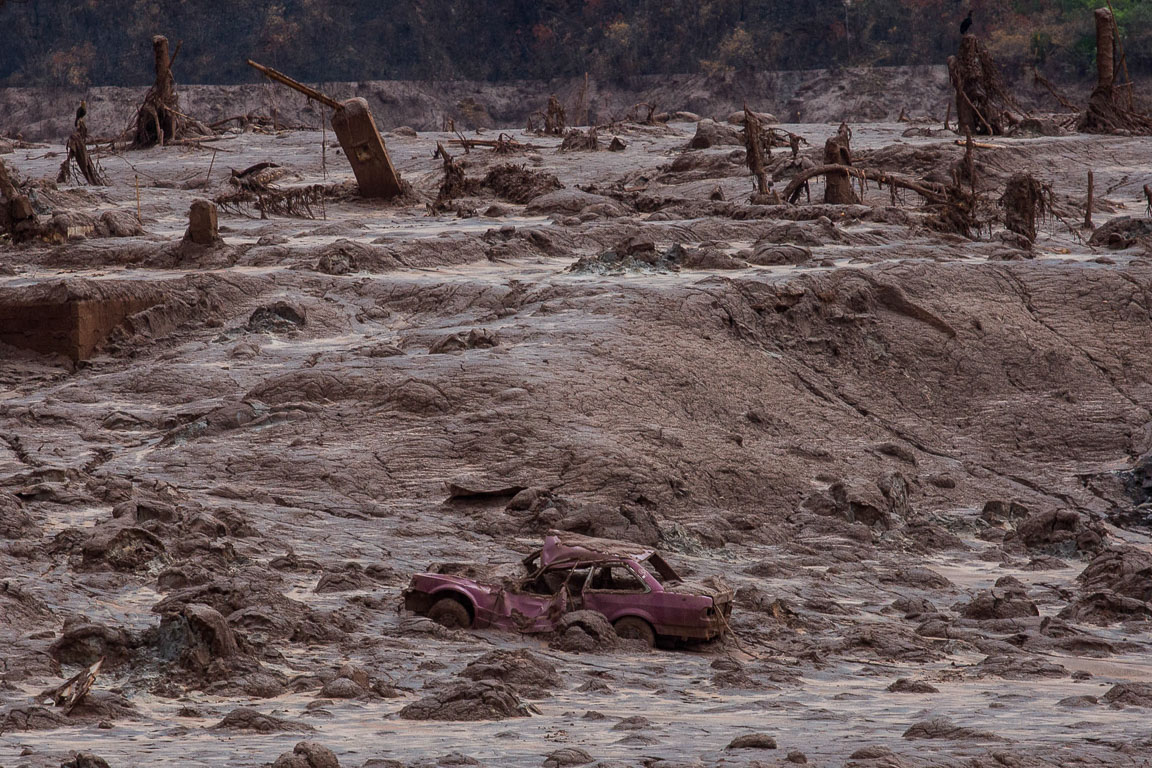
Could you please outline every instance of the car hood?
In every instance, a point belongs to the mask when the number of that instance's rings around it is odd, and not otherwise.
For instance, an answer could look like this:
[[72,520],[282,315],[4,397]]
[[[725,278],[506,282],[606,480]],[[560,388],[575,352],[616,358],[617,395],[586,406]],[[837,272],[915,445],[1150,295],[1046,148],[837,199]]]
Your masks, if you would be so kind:
[[687,594],[711,597],[714,603],[718,604],[731,601],[733,597],[733,591],[720,577],[710,577],[697,581],[683,581],[679,583],[664,586],[664,592],[675,594]]

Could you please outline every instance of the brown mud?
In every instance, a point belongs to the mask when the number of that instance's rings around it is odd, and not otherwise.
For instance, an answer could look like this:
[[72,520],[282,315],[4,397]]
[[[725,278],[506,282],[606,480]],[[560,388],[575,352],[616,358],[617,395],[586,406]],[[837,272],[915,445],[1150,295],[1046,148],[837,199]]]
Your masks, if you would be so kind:
[[[512,133],[531,151],[451,150],[467,181],[462,195],[434,209],[444,170],[432,151],[455,133],[385,136],[412,195],[393,205],[331,195],[313,219],[220,212],[218,245],[183,243],[191,202],[228,192],[230,170],[277,162],[281,186],[345,183],[352,173],[320,132],[233,135],[210,150],[176,146],[102,157],[108,188],[34,186],[42,216],[67,215],[67,244],[2,246],[0,307],[26,300],[93,302],[116,326],[81,354],[53,354],[5,337],[0,357],[0,765],[52,766],[89,752],[114,765],[346,765],[862,766],[1141,765],[1148,753],[1152,547],[1147,509],[1152,428],[1152,260],[1142,227],[1149,138],[1081,136],[996,140],[975,159],[988,207],[1020,170],[1050,186],[1053,211],[1080,221],[1088,168],[1096,174],[1096,221],[1121,237],[1095,242],[1046,215],[1028,249],[996,223],[972,240],[933,231],[917,196],[853,183],[860,205],[750,205],[754,186],[739,145],[687,150],[693,123],[602,130],[627,144],[618,152],[559,151],[563,138]],[[555,637],[450,630],[399,610],[407,576],[436,562],[515,564],[549,527],[657,544],[693,579],[720,575],[738,590],[729,640],[648,652],[610,638],[592,617],[573,617]],[[853,164],[943,182],[963,153],[952,135],[905,135],[907,124],[853,125]],[[785,148],[766,161],[777,183],[818,162],[836,124],[785,124],[809,143],[795,161]],[[89,697],[68,715],[37,697],[101,657],[106,660]],[[60,145],[4,155],[23,180],[54,176]],[[111,238],[90,223],[110,211],[135,216],[139,177],[143,233]],[[463,498],[454,488],[505,489]]]

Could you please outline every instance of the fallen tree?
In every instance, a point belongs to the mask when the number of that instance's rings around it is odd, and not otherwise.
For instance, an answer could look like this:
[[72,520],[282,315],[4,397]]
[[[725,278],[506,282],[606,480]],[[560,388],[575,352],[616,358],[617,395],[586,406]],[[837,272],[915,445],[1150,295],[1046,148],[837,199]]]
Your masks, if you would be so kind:
[[826,164],[807,169],[796,175],[783,190],[782,197],[787,203],[795,203],[807,183],[812,179],[821,176],[841,178],[850,185],[850,178],[856,178],[862,181],[872,181],[881,186],[888,186],[894,189],[904,189],[914,192],[930,203],[943,204],[948,202],[944,185],[931,182],[917,181],[885,172],[840,164]]

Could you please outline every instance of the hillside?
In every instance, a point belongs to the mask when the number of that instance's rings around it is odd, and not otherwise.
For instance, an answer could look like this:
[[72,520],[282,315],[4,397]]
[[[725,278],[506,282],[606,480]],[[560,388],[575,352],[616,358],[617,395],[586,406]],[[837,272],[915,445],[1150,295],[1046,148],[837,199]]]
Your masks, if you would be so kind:
[[[978,33],[987,38],[996,57],[1015,71],[1036,64],[1055,76],[1080,74],[1092,65],[1091,13],[1096,0],[1019,0],[1009,3],[975,0],[802,0],[790,3],[770,0],[665,0],[661,2],[613,0],[473,0],[410,0],[382,5],[371,0],[262,2],[239,0],[226,4],[202,0],[6,0],[0,0],[0,24],[12,33],[0,48],[0,86],[141,85],[151,80],[148,40],[158,32],[183,43],[178,59],[183,82],[226,84],[254,81],[243,62],[248,55],[312,81],[443,79],[497,80],[583,76],[621,80],[643,74],[814,69],[838,66],[941,64],[955,48],[959,22],[971,5]],[[1152,58],[1152,7],[1140,0],[1114,2],[1132,70],[1147,71]]]

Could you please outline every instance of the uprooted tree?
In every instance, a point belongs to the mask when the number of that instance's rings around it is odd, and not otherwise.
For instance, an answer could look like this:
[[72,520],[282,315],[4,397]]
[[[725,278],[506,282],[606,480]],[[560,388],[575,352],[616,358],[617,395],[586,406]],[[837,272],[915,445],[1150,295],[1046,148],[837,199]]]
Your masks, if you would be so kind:
[[1019,121],[1012,111],[1023,113],[1007,91],[997,66],[991,55],[974,34],[967,34],[962,37],[958,54],[948,58],[949,77],[954,91],[959,134],[1001,135],[1005,132],[1006,124],[1014,124]]
[[75,125],[75,129],[67,141],[67,155],[60,167],[57,178],[57,183],[65,183],[74,177],[75,173],[72,169],[73,163],[87,184],[94,186],[103,186],[107,183],[99,167],[93,160],[87,149],[88,133],[85,117],[77,117]]

